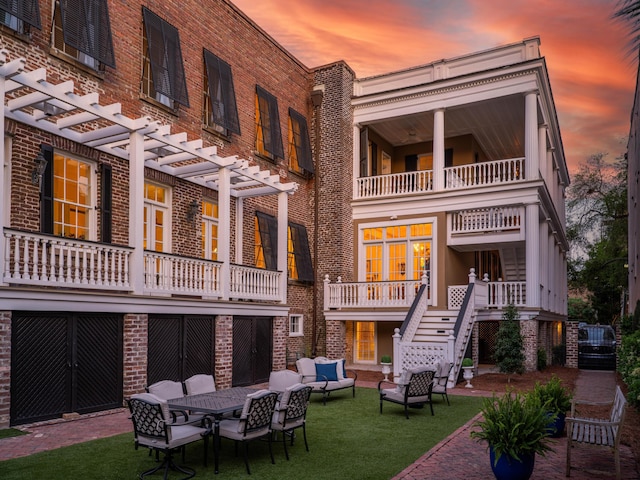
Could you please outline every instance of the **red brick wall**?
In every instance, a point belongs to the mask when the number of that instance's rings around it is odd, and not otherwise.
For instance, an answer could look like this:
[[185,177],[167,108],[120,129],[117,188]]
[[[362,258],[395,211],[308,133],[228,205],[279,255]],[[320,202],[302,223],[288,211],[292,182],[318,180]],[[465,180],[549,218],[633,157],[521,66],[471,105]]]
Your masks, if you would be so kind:
[[123,360],[124,360],[123,371],[123,393],[125,400],[134,394],[144,392],[147,381],[147,362],[148,340],[148,316],[145,314],[125,314],[124,319]]
[[11,312],[7,311],[0,311],[0,429],[8,428],[10,424],[10,381],[11,367],[10,363],[11,357]]
[[214,374],[217,388],[222,389],[232,387],[233,347],[233,316],[220,316],[216,318],[215,327],[215,372]]
[[538,337],[538,322],[535,318],[530,320],[521,320],[520,323],[521,334],[523,337],[523,341],[525,357],[525,370],[529,372],[537,370],[537,359]]
[[579,322],[575,321],[566,321],[566,366],[573,368],[578,368],[578,326]]

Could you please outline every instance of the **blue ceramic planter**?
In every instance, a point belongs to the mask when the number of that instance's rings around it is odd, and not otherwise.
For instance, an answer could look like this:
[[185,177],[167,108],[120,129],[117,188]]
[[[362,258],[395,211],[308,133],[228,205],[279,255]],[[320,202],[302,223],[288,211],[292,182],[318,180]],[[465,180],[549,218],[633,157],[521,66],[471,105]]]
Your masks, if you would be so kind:
[[[547,429],[549,432],[549,436],[553,438],[557,438],[562,436],[564,431],[566,414],[562,413],[557,415],[555,421],[548,423]],[[553,416],[550,413],[549,416]]]
[[490,449],[490,457],[491,465],[494,475],[497,480],[528,480],[531,476],[534,468],[535,460],[535,453],[528,455],[520,455],[522,461],[518,461],[504,454],[500,456],[500,457],[496,465],[495,460],[495,455],[492,446]]

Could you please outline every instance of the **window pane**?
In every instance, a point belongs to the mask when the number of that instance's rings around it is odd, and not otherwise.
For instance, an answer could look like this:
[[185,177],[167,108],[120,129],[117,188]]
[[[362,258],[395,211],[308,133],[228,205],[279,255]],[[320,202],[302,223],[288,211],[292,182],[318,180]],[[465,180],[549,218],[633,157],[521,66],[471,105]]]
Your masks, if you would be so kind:
[[375,322],[356,322],[355,334],[356,348],[356,361],[365,361],[363,362],[375,361]]
[[91,214],[93,210],[91,190],[91,166],[84,162],[55,153],[53,164],[53,190],[54,234],[79,239],[90,239],[90,228]]

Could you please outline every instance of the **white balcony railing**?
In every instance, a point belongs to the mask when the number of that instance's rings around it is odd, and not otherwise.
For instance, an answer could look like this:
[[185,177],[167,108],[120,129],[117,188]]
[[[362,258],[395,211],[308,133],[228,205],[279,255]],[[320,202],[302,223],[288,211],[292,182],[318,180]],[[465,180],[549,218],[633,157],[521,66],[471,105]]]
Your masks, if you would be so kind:
[[218,297],[222,295],[220,280],[221,263],[195,258],[177,256],[158,252],[144,251],[145,276],[144,293],[197,295],[207,297]]
[[518,230],[522,228],[522,221],[524,217],[524,207],[497,207],[495,208],[473,209],[451,213],[451,234],[483,233],[513,230]]
[[356,187],[355,198],[374,198],[388,196],[408,195],[427,192],[432,190],[432,170],[421,170],[423,171],[406,172],[358,178]]
[[47,286],[67,286],[88,289],[120,290],[131,290],[129,280],[129,259],[132,249],[126,247],[109,245],[61,237],[57,237],[5,229],[4,275],[2,280],[6,283]]
[[487,306],[492,307],[502,307],[512,303],[518,307],[522,307],[526,306],[526,282],[516,282],[505,281],[501,282],[488,282],[488,299]]
[[517,158],[448,167],[444,169],[445,175],[445,185],[447,189],[452,189],[501,184],[517,182],[524,180],[524,174],[525,160],[523,156],[522,158]]
[[[4,229],[5,243],[2,281],[7,284],[70,287],[78,289],[93,289],[125,291],[134,291],[131,284],[132,256],[133,248],[8,229]],[[144,271],[144,281],[143,292],[150,295],[187,295],[213,299],[222,298],[226,294],[231,298],[239,300],[254,300],[281,301],[283,296],[280,287],[282,273],[248,266],[230,265],[229,271],[228,292],[224,292],[223,264],[219,262],[158,252],[144,251],[144,264],[137,268]]]
[[247,266],[235,265],[231,265],[231,271],[230,294],[231,298],[259,300],[271,300],[276,301],[280,300],[279,284],[282,272],[268,270]]
[[[406,308],[410,307],[423,280],[392,281],[380,282],[342,282],[339,276],[336,283],[329,283],[328,274],[325,278],[324,294],[325,310],[331,309],[354,308],[399,307]],[[429,301],[431,293],[427,292]]]
[[[514,282],[505,281],[501,282],[487,282],[487,296],[486,307],[496,307],[500,308],[512,303],[518,307],[522,307],[526,306],[526,282]],[[459,309],[462,305],[467,288],[467,285],[448,286],[448,308],[454,310]]]
[[[525,158],[516,158],[448,167],[444,169],[444,185],[447,190],[518,182],[524,180]],[[422,170],[411,172],[405,172],[356,178],[354,199],[360,199],[419,194],[434,191],[433,170]]]

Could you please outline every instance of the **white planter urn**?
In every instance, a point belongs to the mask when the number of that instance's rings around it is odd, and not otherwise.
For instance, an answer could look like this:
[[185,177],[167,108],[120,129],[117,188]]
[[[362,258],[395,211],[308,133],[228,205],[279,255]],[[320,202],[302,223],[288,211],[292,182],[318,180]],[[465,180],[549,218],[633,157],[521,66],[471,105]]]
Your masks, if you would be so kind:
[[384,376],[384,381],[388,381],[388,376],[391,372],[391,369],[392,363],[381,363],[382,367],[382,372]]
[[473,388],[473,386],[471,383],[471,381],[473,377],[473,371],[474,367],[473,366],[470,366],[466,367],[462,367],[463,369],[463,377],[466,381],[467,382],[465,386],[465,388]]

